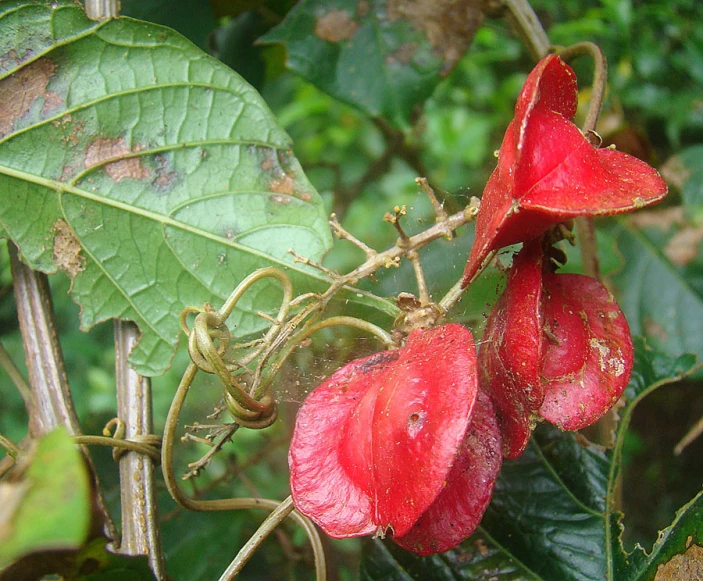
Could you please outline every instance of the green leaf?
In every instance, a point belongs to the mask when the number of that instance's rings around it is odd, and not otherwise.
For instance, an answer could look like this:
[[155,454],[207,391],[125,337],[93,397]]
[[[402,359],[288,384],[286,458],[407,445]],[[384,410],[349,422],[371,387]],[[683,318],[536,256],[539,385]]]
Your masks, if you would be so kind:
[[[318,271],[293,261],[289,248],[317,262],[331,245],[331,236],[319,195],[307,179],[292,152],[290,141],[258,94],[236,74],[169,29],[125,18],[99,23],[87,20],[79,5],[67,0],[48,3],[4,2],[0,5],[0,231],[19,245],[24,262],[47,273],[63,268],[73,279],[71,295],[82,307],[81,320],[84,330],[113,317],[134,320],[143,336],[129,359],[141,374],[158,375],[167,367],[178,341],[180,312],[185,306],[207,302],[220,305],[240,280],[257,268],[275,265],[288,271],[299,293],[321,289],[325,281]],[[230,320],[244,336],[268,325],[255,313],[277,309],[281,294],[274,283],[263,282],[244,297]],[[388,302],[355,294],[351,298],[387,311]]]
[[281,42],[288,49],[288,67],[333,96],[357,107],[372,116],[384,116],[399,127],[409,127],[413,108],[428,98],[443,76],[449,72],[467,49],[482,19],[479,2],[451,3],[409,3],[396,0],[371,0],[367,2],[352,2],[348,0],[303,0],[286,17],[283,22],[261,38],[261,42]]
[[421,559],[390,542],[385,543],[378,540],[364,540],[360,573],[360,581],[455,581],[459,579],[469,579],[473,581],[531,581],[536,578],[532,576],[517,563],[506,557],[504,552],[492,545],[482,533],[476,533],[458,549]]
[[623,443],[632,413],[637,403],[650,392],[691,372],[696,358],[687,355],[674,359],[648,349],[642,341],[636,341],[635,368],[626,392],[614,449],[607,451],[585,443],[573,433],[566,433],[545,425],[540,426],[523,456],[517,460],[505,462],[491,503],[477,532],[457,548],[444,554],[422,559],[380,540],[366,545],[361,567],[364,581],[456,580],[468,578],[480,581],[498,580],[543,581],[644,581],[652,578],[658,566],[687,549],[687,543],[703,544],[703,492],[681,509],[671,526],[664,531],[648,555],[638,546],[632,554],[625,553],[620,540],[620,516],[613,508]]
[[610,231],[624,260],[622,270],[611,278],[619,304],[627,318],[633,335],[642,335],[646,337],[649,345],[674,357],[687,353],[693,353],[703,360],[703,335],[700,331],[703,326],[703,298],[691,283],[669,260],[661,251],[659,247],[642,232],[629,225],[628,220],[619,220]]
[[155,577],[149,566],[148,557],[144,556],[130,556],[109,552],[106,547],[107,541],[102,538],[98,538],[87,544],[76,556],[74,567],[76,572],[74,575],[77,581],[154,581]]
[[699,223],[703,214],[703,170],[697,170],[692,173],[685,183],[682,192],[682,196],[684,204],[689,211],[692,212]]
[[21,481],[0,485],[0,571],[19,558],[31,553],[79,548],[86,539],[89,531],[91,515],[90,483],[83,458],[65,429],[58,428],[39,440],[35,454]]
[[229,511],[205,512],[181,511],[176,517],[162,523],[162,537],[164,545],[167,569],[173,577],[185,579],[218,579],[233,557],[248,538],[247,534],[254,533],[255,527],[247,528],[247,517],[252,518],[245,512],[239,511],[235,512]]
[[699,170],[703,170],[703,145],[695,145],[686,148],[678,152],[676,155],[687,169],[693,172]]

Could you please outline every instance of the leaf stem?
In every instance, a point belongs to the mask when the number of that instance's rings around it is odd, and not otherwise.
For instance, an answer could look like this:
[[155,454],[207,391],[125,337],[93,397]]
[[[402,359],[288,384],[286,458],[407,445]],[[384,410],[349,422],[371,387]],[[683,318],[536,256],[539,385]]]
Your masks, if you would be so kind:
[[0,435],[0,448],[4,449],[8,456],[15,460],[19,457],[21,451],[17,445],[1,434]]
[[131,451],[144,455],[156,460],[160,460],[160,452],[148,444],[114,437],[93,435],[78,435],[72,437],[76,444],[83,445],[96,445],[110,447],[118,450]]
[[[604,54],[599,46],[592,42],[581,42],[563,49],[558,52],[559,56],[565,61],[569,61],[579,56],[588,55],[592,58],[594,65],[594,75],[588,113],[582,127],[582,131],[590,141],[595,138],[599,140],[598,136],[594,134],[599,116],[601,111],[607,85],[607,61]],[[601,145],[592,141],[595,146]]]

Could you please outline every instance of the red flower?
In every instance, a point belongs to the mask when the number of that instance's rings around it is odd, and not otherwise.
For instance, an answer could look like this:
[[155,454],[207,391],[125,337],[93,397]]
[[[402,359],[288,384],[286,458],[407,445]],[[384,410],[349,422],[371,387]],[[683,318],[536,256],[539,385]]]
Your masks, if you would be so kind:
[[540,61],[528,77],[515,106],[515,117],[508,127],[498,155],[498,163],[485,188],[476,226],[476,238],[465,269],[463,281],[466,286],[491,250],[538,237],[552,225],[579,216],[609,215],[626,212],[660,201],[667,194],[666,184],[655,170],[637,158],[611,149],[595,149],[572,122],[577,106],[578,92],[575,74],[557,55],[549,55]]
[[448,550],[473,532],[488,504],[501,463],[498,428],[489,398],[478,394],[475,346],[469,330],[453,323],[428,330],[412,331],[405,347],[353,361],[336,372],[310,394],[299,411],[289,453],[292,496],[297,509],[318,524],[328,535],[338,538],[392,532],[395,541],[419,555]]
[[534,423],[542,418],[566,430],[578,430],[595,422],[619,399],[631,376],[634,353],[628,324],[613,297],[599,281],[583,275],[551,273],[544,265],[540,240],[528,243],[515,258],[505,290],[489,316],[479,356],[481,383],[491,394],[500,423],[504,457],[514,459],[521,455],[528,443]]

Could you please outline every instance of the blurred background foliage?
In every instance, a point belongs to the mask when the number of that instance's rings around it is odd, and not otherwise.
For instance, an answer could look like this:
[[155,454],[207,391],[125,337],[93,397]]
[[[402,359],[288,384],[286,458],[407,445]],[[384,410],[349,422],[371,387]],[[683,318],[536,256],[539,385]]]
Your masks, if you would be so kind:
[[[396,232],[381,218],[395,206],[407,206],[406,230],[414,233],[433,219],[431,207],[413,180],[421,174],[428,178],[449,210],[457,210],[482,191],[524,78],[533,65],[527,53],[502,20],[486,19],[468,52],[416,113],[414,125],[402,132],[335,99],[285,69],[286,52],[282,46],[256,44],[255,40],[281,21],[294,4],[289,0],[122,0],[122,13],[173,27],[244,76],[259,90],[294,141],[296,155],[324,199],[329,212],[335,212],[349,231],[375,249],[383,249],[395,242]],[[703,298],[703,258],[700,247],[703,212],[703,5],[697,0],[572,0],[533,0],[534,7],[554,44],[563,45],[591,39],[603,48],[609,63],[609,89],[600,131],[605,140],[662,167],[673,192],[665,205],[670,209],[683,208],[677,228],[661,227],[660,247],[678,233],[688,228],[695,259],[680,265],[682,275]],[[676,509],[699,491],[703,472],[703,444],[700,439],[678,456],[672,454],[674,445],[703,412],[701,382],[690,382],[650,397],[637,410],[625,452],[623,507],[626,513],[626,544],[651,544],[659,530],[670,522]],[[374,347],[351,332],[335,337],[332,347],[322,351],[323,337],[312,353],[301,353],[296,369],[287,370],[282,391],[284,421],[262,434],[242,431],[193,488],[206,497],[258,494],[279,499],[287,495],[287,440],[297,405],[322,376],[340,362]],[[61,340],[76,405],[86,433],[99,433],[115,411],[112,328],[104,323],[85,336],[78,328],[78,309],[67,296],[68,282],[64,275],[51,276]],[[163,490],[163,536],[170,570],[181,579],[215,579],[241,544],[255,529],[262,516],[245,513],[196,514],[178,511]],[[245,571],[244,579],[256,579],[265,558],[274,578],[305,578],[311,559],[299,530],[289,527],[279,539],[269,540]],[[425,249],[423,256],[432,292],[438,294],[457,280],[473,237],[468,232]],[[14,310],[7,252],[0,246],[0,341],[22,368],[24,357]],[[3,434],[17,442],[26,435],[27,418],[21,398],[0,368],[0,426]],[[156,432],[160,433],[169,404],[188,358],[183,349],[166,375],[154,380]],[[480,325],[499,284],[494,272],[483,280],[458,318]],[[359,543],[326,541],[339,549],[330,552],[333,579],[354,579]],[[410,268],[385,271],[368,287],[381,296],[415,290]],[[325,266],[347,272],[364,259],[361,251],[342,241],[327,255]],[[96,450],[97,464],[112,493],[110,499],[117,502],[116,470],[108,451]],[[205,394],[189,403],[190,422],[200,420],[218,404],[215,388],[209,400]],[[583,87],[588,87],[590,62],[575,64]],[[604,257],[606,271],[619,269],[620,259],[615,255]],[[184,449],[181,468],[204,452]]]

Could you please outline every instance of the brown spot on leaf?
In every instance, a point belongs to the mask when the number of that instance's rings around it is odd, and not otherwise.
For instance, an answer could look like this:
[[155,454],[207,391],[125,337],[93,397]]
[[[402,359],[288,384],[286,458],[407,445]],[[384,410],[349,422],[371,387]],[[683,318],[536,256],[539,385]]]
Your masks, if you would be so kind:
[[138,150],[131,151],[126,145],[124,139],[121,137],[117,139],[98,138],[88,146],[84,162],[86,169],[100,165],[105,164],[105,171],[114,181],[118,182],[124,178],[143,179],[150,177],[150,171],[143,166],[138,157],[128,157]]
[[0,82],[0,138],[12,131],[17,120],[23,117],[30,109],[37,99],[41,97],[46,97],[46,88],[56,69],[56,64],[48,58],[42,58],[24,67]]
[[[267,184],[267,189],[276,194],[282,194],[279,196],[274,196],[273,201],[280,203],[290,203],[290,196],[306,201],[312,200],[312,196],[309,192],[301,191],[295,180],[296,176],[297,164],[290,150],[281,150],[265,147],[256,148],[258,154],[262,159],[260,166],[263,171],[268,173],[269,180]],[[284,202],[281,196],[286,197]]]
[[290,203],[291,199],[292,198],[288,195],[275,195],[271,197],[272,201],[279,204],[286,205]]
[[646,316],[643,320],[643,327],[646,335],[653,337],[665,343],[668,339],[668,334],[662,325],[658,322]]
[[700,249],[700,244],[703,239],[703,227],[685,227],[674,235],[668,242],[663,250],[664,253],[670,261],[677,265],[684,266],[694,261],[696,258]]
[[54,233],[53,256],[58,267],[64,270],[73,278],[85,268],[85,258],[80,254],[81,250],[81,244],[71,227],[64,220],[60,219],[53,224]]
[[684,163],[682,159],[677,155],[671,155],[659,169],[662,176],[669,185],[681,190],[686,182],[689,178],[692,172]]
[[79,139],[79,134],[84,131],[85,121],[81,119],[75,121],[71,114],[66,114],[59,119],[52,121],[52,124],[63,132],[62,140],[65,145],[77,146]]
[[334,43],[351,39],[356,32],[359,26],[357,22],[353,20],[349,13],[343,10],[332,10],[317,18],[314,31],[316,36],[323,40]]
[[269,182],[268,187],[271,191],[280,194],[285,194],[289,196],[293,195],[295,191],[295,185],[294,181],[289,175],[284,175],[278,179]]
[[673,226],[679,226],[685,224],[684,208],[680,206],[677,206],[668,208],[638,212],[629,216],[629,221],[631,225],[637,228],[656,227],[664,231],[668,231]]
[[64,105],[64,100],[62,96],[57,93],[52,91],[47,91],[45,95],[44,102],[42,109],[42,113],[45,115],[48,114]]
[[362,18],[366,16],[370,11],[370,5],[368,1],[364,0],[360,0],[357,5],[356,9],[356,13],[357,17]]
[[483,14],[479,0],[462,1],[458,0],[388,0],[387,9],[388,18],[391,22],[403,19],[411,22],[414,27],[422,32],[434,49],[444,60],[443,74],[448,74],[469,47],[477,30],[483,21]]
[[386,57],[386,61],[388,64],[397,63],[404,65],[408,64],[412,59],[418,46],[417,43],[404,43],[395,51]]
[[170,169],[167,159],[161,155],[156,155],[154,159],[156,166],[156,177],[152,183],[155,189],[163,192],[171,190],[178,177],[178,174]]
[[703,548],[697,545],[692,545],[682,554],[676,555],[666,563],[658,566],[654,581],[690,581],[703,579]]

